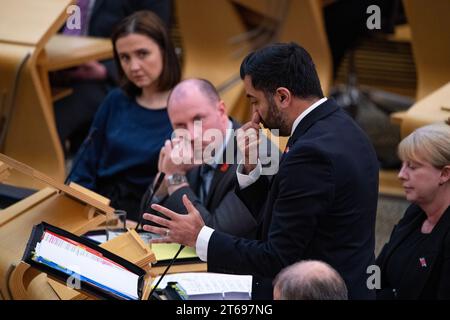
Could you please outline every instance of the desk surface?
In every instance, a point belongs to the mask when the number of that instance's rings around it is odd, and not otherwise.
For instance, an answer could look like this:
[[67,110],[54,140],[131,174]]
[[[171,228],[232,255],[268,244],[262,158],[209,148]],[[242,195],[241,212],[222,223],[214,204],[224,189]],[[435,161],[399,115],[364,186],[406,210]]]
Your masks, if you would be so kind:
[[432,123],[444,121],[450,118],[450,81],[448,83],[424,98],[417,102],[409,109],[405,112],[400,113],[396,113],[391,116],[393,122],[401,125],[401,134],[403,138],[414,130],[418,128]]
[[404,119],[409,118],[415,118],[419,119],[425,123],[431,123],[446,120],[450,115],[450,81],[448,83],[424,98],[414,104],[411,108],[404,112],[399,112],[391,114],[392,122],[397,124],[401,124]]
[[446,120],[450,115],[449,108],[450,110],[450,82],[449,82],[429,95],[419,101],[412,106],[407,112],[409,117],[414,117],[421,118],[422,120],[430,123],[435,122]]
[[[172,265],[168,272],[168,274],[187,272],[206,272],[207,270],[207,263],[201,262],[197,262],[199,263],[181,264]],[[151,269],[151,273],[155,274],[156,275],[160,275],[163,273],[167,266],[156,266],[158,267],[153,266]]]
[[16,0],[12,1],[1,1],[0,20],[0,42],[14,43],[24,45],[37,46],[46,42],[46,40],[51,34],[55,33],[62,24],[66,18],[66,8],[74,0],[38,0]]
[[110,39],[105,38],[83,37],[79,37],[59,35],[54,35],[45,47],[47,57],[40,64],[44,66],[49,71],[55,71],[76,66],[92,60],[101,60],[113,58],[112,44]]

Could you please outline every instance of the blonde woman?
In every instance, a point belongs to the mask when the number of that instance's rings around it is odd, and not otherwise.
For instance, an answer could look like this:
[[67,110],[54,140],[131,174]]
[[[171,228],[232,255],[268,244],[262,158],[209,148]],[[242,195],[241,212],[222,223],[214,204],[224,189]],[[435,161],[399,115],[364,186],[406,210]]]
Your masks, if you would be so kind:
[[377,260],[377,264],[381,269],[381,288],[377,293],[377,299],[450,299],[450,125],[442,123],[426,126],[416,130],[402,141],[399,146],[399,155],[402,160],[403,164],[398,176],[402,183],[405,191],[406,197],[412,204],[407,210],[404,216],[393,230],[390,240],[384,247]]

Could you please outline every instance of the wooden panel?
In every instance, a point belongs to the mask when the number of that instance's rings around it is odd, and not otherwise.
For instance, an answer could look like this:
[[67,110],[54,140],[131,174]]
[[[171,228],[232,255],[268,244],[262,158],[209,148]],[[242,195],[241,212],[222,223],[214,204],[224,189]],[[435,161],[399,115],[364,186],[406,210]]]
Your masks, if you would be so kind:
[[[37,71],[35,57],[35,49],[31,47],[0,43],[0,69],[2,76],[0,80],[1,86],[10,110],[7,116],[8,121],[8,129],[6,134],[2,152],[12,157],[30,165],[59,181],[64,181],[64,157],[56,129],[52,105]],[[19,180],[16,185],[33,188],[29,181]],[[17,79],[16,75],[21,65],[24,65]]]
[[229,0],[232,2],[244,7],[261,15],[275,19],[279,18],[277,12],[280,6],[280,1],[278,0]]
[[404,138],[417,128],[436,122],[441,122],[450,118],[450,111],[447,110],[450,108],[450,81],[447,84],[437,90],[413,105],[404,115],[401,124],[401,136]]
[[64,98],[73,94],[73,89],[71,88],[64,88],[54,87],[56,88],[52,88],[51,93],[53,103],[54,102]]
[[0,42],[6,42],[25,45],[30,45],[40,47],[49,40],[47,39],[58,30],[64,22],[67,16],[66,9],[73,1],[69,0],[14,0],[12,1],[2,0],[0,14]]
[[[354,49],[354,66],[357,77],[358,84],[403,95],[410,97],[415,97],[416,91],[416,71],[412,51],[411,44],[407,42],[403,42],[393,41],[380,36],[379,38],[368,38],[362,39]],[[347,83],[350,59],[350,53],[347,53],[339,67],[337,76],[336,83]]]
[[78,37],[59,35],[53,36],[45,47],[47,58],[40,62],[47,70],[52,71],[59,70],[80,65],[85,62],[92,60],[103,60],[113,58],[112,42],[108,39],[91,37]]
[[[36,204],[14,219],[14,223],[7,223],[1,227],[0,240],[0,252],[8,252],[19,260],[23,252],[27,241],[31,233],[33,225],[38,224],[44,221],[48,223],[62,228],[79,235],[90,230],[101,223],[105,221],[105,215],[100,215],[90,221],[84,211],[86,207],[81,203],[73,201],[62,194],[55,193],[54,195],[42,202]],[[8,208],[4,211],[8,215]]]
[[196,77],[206,78],[220,89],[229,81],[233,82],[231,86],[223,89],[220,93],[231,112],[243,89],[243,85],[239,77],[239,67],[243,58],[250,50],[249,44],[245,41],[233,44],[230,40],[246,31],[242,23],[229,0],[196,0],[194,6],[190,0],[176,0],[176,10],[182,41],[184,65],[183,72],[183,78]]
[[398,178],[398,170],[380,170],[379,177],[379,193],[381,194],[400,197],[404,197],[404,190],[400,181]]
[[314,0],[296,0],[290,2],[286,18],[284,20],[280,32],[279,41],[284,42],[295,41],[301,45],[309,52],[313,59],[319,76],[324,94],[327,95],[332,81],[332,59],[325,28],[321,2]]
[[36,180],[49,186],[53,187],[58,190],[63,192],[74,199],[89,205],[98,209],[107,214],[112,216],[114,209],[105,204],[105,198],[100,196],[98,197],[90,197],[94,193],[89,190],[87,195],[84,191],[86,188],[81,188],[75,189],[71,187],[53,180],[41,172],[30,167],[26,165],[4,155],[0,153],[0,161],[4,162],[11,168],[20,172],[30,180]]
[[418,82],[417,99],[421,99],[446,83],[450,80],[450,21],[449,17],[450,9],[450,1],[446,0],[435,0],[430,2],[421,0],[404,0],[403,2],[407,18],[411,31],[411,38],[418,75]]

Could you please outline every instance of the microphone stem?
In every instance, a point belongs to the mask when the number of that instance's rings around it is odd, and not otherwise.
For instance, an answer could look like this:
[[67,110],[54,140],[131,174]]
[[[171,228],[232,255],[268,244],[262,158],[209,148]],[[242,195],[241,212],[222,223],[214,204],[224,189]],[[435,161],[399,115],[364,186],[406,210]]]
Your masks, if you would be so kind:
[[[151,206],[154,196],[160,187],[164,179],[165,175],[163,172],[160,172],[160,174],[157,179],[153,189],[152,193],[148,202],[149,202],[150,206]],[[136,233],[143,221],[143,216],[144,212],[141,212],[141,215],[137,225],[135,228]]]
[[149,299],[151,298],[154,292],[157,288],[161,282],[164,277],[167,273],[169,269],[173,264],[176,260],[179,254],[184,248],[185,247],[184,245],[180,245],[180,247],[175,255],[172,259],[168,266],[166,268],[158,281],[151,291],[149,295]]

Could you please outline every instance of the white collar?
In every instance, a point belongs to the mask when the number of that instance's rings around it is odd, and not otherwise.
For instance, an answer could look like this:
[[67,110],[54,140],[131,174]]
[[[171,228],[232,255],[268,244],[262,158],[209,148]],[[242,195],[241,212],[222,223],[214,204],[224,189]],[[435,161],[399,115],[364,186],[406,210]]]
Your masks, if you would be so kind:
[[291,135],[292,135],[299,124],[306,116],[320,105],[327,100],[327,97],[324,97],[317,101],[300,114],[296,119],[293,124],[291,131]]

